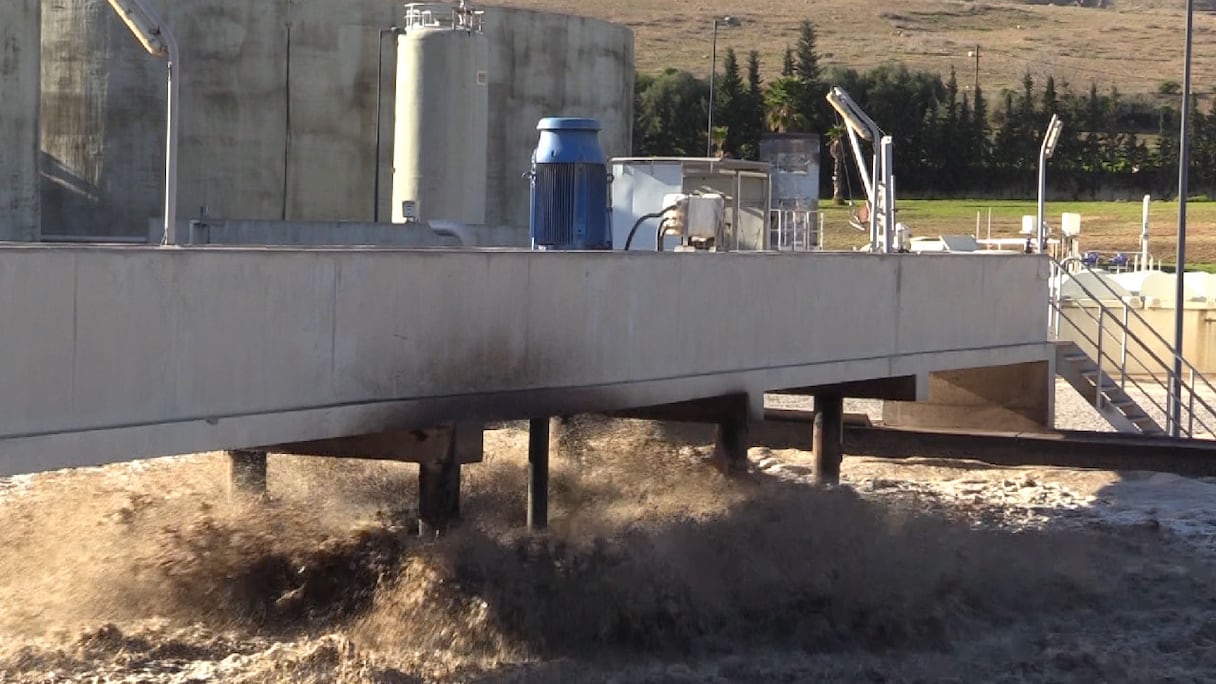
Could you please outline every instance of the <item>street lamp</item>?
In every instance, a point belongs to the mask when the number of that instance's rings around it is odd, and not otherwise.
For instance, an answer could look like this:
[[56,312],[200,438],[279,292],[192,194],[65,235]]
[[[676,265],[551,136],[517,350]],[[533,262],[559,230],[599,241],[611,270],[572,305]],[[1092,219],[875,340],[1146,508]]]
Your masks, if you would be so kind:
[[717,31],[719,25],[735,27],[740,25],[740,20],[732,16],[714,17],[713,24],[712,59],[708,111],[707,142],[707,157],[712,157],[713,120],[714,96],[716,74],[716,53]]
[[1179,211],[1175,274],[1176,278],[1174,360],[1168,416],[1169,434],[1175,438],[1180,437],[1183,350],[1185,239],[1186,232],[1188,181],[1188,172],[1190,153],[1190,131],[1189,122],[1191,106],[1191,67],[1193,24],[1193,0],[1187,0],[1184,57],[1184,71],[1179,146]]
[[1063,122],[1057,115],[1053,114],[1046,130],[1041,149],[1039,160],[1038,195],[1037,208],[1037,226],[1036,237],[1038,244],[1038,252],[1042,253],[1046,247],[1046,234],[1044,218],[1044,210],[1046,187],[1046,162],[1053,155],[1055,147],[1058,141]]
[[979,88],[979,71],[980,49],[980,45],[976,43],[975,50],[967,52],[969,57],[973,57],[975,61],[974,76],[974,92],[978,92]]
[[171,31],[154,11],[140,0],[108,0],[111,6],[150,55],[167,58],[168,77],[166,147],[166,175],[163,244],[176,245],[176,214],[178,127],[178,86],[180,78],[180,60],[177,42]]

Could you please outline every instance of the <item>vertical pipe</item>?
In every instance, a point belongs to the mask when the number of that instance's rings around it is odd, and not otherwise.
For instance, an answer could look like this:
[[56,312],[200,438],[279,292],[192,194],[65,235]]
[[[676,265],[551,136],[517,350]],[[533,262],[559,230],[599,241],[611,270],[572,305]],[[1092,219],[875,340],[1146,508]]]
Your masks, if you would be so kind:
[[1179,144],[1179,205],[1176,262],[1175,333],[1173,378],[1171,391],[1171,437],[1180,437],[1181,399],[1181,384],[1183,349],[1185,251],[1188,183],[1190,118],[1191,100],[1191,66],[1193,23],[1193,0],[1187,0],[1184,58],[1184,75]]
[[543,530],[547,527],[548,515],[548,478],[549,456],[549,418],[534,418],[529,421],[529,477],[527,523],[529,528],[535,531]]
[[1043,227],[1045,208],[1046,174],[1046,156],[1045,151],[1040,154],[1039,162],[1038,189],[1036,211],[1036,227],[1035,236],[1036,242],[1035,251],[1042,254],[1045,250],[1044,239],[1045,232]]
[[712,157],[712,139],[713,121],[714,95],[716,75],[716,47],[718,20],[716,16],[713,21],[712,56],[708,110],[707,139],[706,157]]
[[163,244],[176,245],[177,161],[178,151],[180,98],[179,94],[180,78],[180,56],[177,43],[171,31],[165,28],[164,34],[168,49],[168,67],[166,154],[166,177]]
[[383,53],[383,40],[386,30],[380,28],[377,45],[377,64],[375,118],[375,136],[373,198],[373,223],[379,223],[380,192],[381,138],[382,113]]
[[380,29],[377,46],[377,71],[375,117],[375,158],[373,202],[373,222],[379,223],[380,210],[381,170],[381,142],[382,112],[383,56],[383,39],[386,34],[396,36],[400,29],[394,25],[386,29]]

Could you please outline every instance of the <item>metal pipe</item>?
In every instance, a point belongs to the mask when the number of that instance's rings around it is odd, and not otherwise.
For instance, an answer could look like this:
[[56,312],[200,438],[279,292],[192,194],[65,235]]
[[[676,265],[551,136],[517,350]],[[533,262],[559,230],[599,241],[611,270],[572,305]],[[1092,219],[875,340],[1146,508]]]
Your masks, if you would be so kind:
[[373,204],[373,221],[379,223],[381,176],[381,144],[383,72],[383,39],[386,34],[398,35],[402,30],[395,25],[385,29],[379,29],[377,68],[376,99],[375,110],[376,114],[375,129],[375,158]]
[[109,0],[110,5],[149,54],[167,59],[166,150],[165,199],[162,245],[176,245],[177,154],[178,150],[178,110],[180,71],[180,55],[177,42],[171,30],[157,14],[141,0]]
[[714,17],[713,24],[712,57],[708,106],[707,140],[706,155],[707,158],[712,157],[714,96],[716,75],[716,49],[718,18]]
[[176,245],[177,163],[179,140],[179,110],[180,56],[178,45],[171,31],[165,26],[163,33],[168,44],[168,53],[167,76],[168,80],[167,109],[166,174],[164,234],[162,244]]
[[1036,218],[1036,252],[1041,253],[1045,252],[1047,240],[1044,221],[1045,211],[1046,176],[1046,164],[1053,154],[1055,145],[1062,127],[1062,122],[1057,115],[1053,114],[1049,122],[1041,147],[1039,160],[1038,192]]
[[1171,414],[1171,436],[1178,437],[1180,430],[1181,406],[1181,380],[1183,347],[1185,250],[1188,183],[1191,88],[1191,67],[1193,24],[1193,0],[1186,0],[1186,21],[1184,59],[1183,100],[1181,110],[1179,149],[1179,210],[1175,273],[1176,283],[1174,361]]

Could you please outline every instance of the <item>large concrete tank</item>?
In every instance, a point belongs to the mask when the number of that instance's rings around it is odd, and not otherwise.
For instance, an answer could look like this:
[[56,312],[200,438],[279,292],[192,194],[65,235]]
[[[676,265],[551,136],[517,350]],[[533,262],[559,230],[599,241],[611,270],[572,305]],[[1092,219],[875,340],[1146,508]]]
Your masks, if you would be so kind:
[[39,225],[39,206],[37,190],[38,166],[39,52],[39,20],[41,0],[5,0],[0,5],[0,241],[36,239]]
[[[393,25],[397,6],[380,0],[264,0],[192,0],[188,3],[149,0],[174,31],[182,50],[178,225],[200,216],[255,219],[368,219],[372,218],[376,64],[379,30]],[[63,0],[43,7],[42,88],[44,174],[43,195],[48,233],[144,236],[163,208],[165,103],[165,62],[149,57],[104,0]]]
[[487,150],[489,45],[482,27],[482,14],[462,6],[435,4],[407,4],[402,35],[398,36],[392,216],[393,223],[417,220],[448,219],[478,226],[485,223]]
[[[377,120],[381,135],[379,217],[391,218],[395,89],[393,43],[386,33],[380,53],[380,32],[402,22],[401,5],[383,0],[189,0],[149,0],[175,32],[182,49],[178,212],[179,234],[186,234],[184,223],[199,217],[275,220],[372,220],[374,213]],[[104,0],[61,0],[43,5],[42,96],[43,199],[45,232],[98,236],[145,236],[163,209],[165,94],[164,61],[149,57]],[[465,199],[484,203],[484,224],[516,228],[515,244],[527,245],[529,214],[528,169],[538,120],[546,116],[591,116],[602,121],[601,143],[608,156],[626,155],[630,152],[634,39],[629,28],[583,17],[494,7],[486,11],[484,37],[488,43],[488,119],[495,123],[486,148],[485,191]],[[377,55],[383,56],[382,111],[377,119]],[[465,187],[482,181],[462,179]]]

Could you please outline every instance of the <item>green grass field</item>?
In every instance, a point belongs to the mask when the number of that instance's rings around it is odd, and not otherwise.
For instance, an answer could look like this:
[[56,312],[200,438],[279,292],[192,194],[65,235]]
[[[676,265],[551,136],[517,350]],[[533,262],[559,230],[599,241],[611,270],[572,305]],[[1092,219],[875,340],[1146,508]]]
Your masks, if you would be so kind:
[[[1018,237],[1023,215],[1032,215],[1036,212],[1035,201],[965,199],[961,200],[902,200],[897,203],[899,220],[911,227],[914,236],[931,236],[951,234],[976,234],[978,213],[980,238],[989,236],[989,212],[991,212],[991,237]],[[1062,212],[1080,212],[1082,219],[1080,244],[1083,250],[1105,250],[1138,251],[1142,209],[1141,202],[1048,202],[1045,207],[1049,223],[1057,230]],[[1187,267],[1216,263],[1216,202],[1190,200],[1187,206]],[[1178,202],[1152,201],[1149,214],[1150,250],[1154,257],[1165,262],[1174,262],[1178,217]],[[824,212],[825,247],[829,249],[848,249],[865,243],[866,235],[848,224],[849,207],[834,206],[829,199],[820,203]]]

